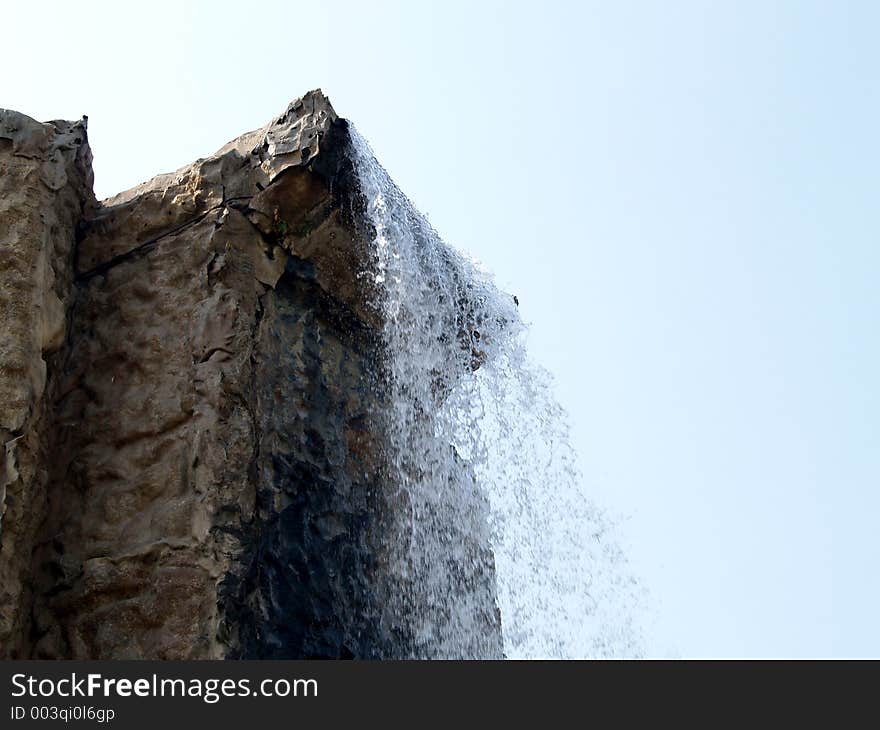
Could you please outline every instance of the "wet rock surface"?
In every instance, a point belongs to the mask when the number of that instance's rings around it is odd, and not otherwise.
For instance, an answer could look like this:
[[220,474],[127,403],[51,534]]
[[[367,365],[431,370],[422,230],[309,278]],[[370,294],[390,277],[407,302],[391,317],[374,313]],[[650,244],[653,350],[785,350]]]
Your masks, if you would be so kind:
[[[266,127],[238,138],[213,155],[97,204],[91,196],[90,156],[83,123],[38,123],[14,112],[0,112],[0,293],[6,313],[0,323],[0,610],[0,657],[71,658],[258,658],[407,656],[409,639],[382,615],[382,550],[391,486],[385,458],[382,324],[372,277],[371,235],[350,157],[348,127],[318,90],[298,99]],[[500,627],[489,590],[489,604],[477,607],[500,653]]]

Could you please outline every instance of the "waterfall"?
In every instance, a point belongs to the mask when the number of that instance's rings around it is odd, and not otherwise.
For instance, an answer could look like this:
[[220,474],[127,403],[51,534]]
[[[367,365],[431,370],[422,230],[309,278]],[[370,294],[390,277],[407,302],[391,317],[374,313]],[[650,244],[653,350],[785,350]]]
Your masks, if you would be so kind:
[[566,414],[553,397],[550,376],[530,359],[525,346],[526,331],[513,296],[499,290],[484,269],[445,243],[387,175],[360,134],[350,126],[355,170],[373,232],[373,268],[362,275],[371,278],[383,324],[384,376],[387,386],[387,459],[393,489],[385,497],[388,516],[382,526],[383,583],[377,589],[384,630],[406,639],[412,657],[554,657],[633,656],[642,651],[638,616],[643,594],[613,536],[613,525],[585,494],[569,439]]

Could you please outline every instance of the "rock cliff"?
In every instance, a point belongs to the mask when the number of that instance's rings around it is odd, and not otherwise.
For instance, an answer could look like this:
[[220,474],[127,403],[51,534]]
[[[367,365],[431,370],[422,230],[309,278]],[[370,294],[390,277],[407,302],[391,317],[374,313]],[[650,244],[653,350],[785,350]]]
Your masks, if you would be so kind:
[[30,630],[30,607],[33,602],[32,555],[47,506],[54,396],[58,372],[63,361],[74,282],[71,260],[78,226],[92,200],[91,156],[86,138],[85,123],[51,122],[43,125],[21,114],[4,110],[0,112],[0,319],[0,440],[4,446],[0,458],[0,655],[16,655]]
[[[375,289],[373,235],[353,162],[349,127],[317,90],[297,100],[266,127],[238,138],[207,158],[99,203],[94,200],[85,121],[40,123],[13,111],[0,114],[0,444],[0,658],[260,658],[409,656],[407,621],[387,620],[383,559],[394,536],[383,529],[394,521],[393,472],[389,465],[383,317]],[[501,655],[501,638],[490,557],[468,582],[478,582],[479,656]]]

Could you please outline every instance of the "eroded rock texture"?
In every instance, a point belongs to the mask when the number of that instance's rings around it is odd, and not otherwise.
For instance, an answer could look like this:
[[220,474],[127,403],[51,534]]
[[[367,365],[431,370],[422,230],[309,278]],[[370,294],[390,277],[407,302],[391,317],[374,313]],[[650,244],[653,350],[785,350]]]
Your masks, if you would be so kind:
[[381,320],[367,276],[371,239],[348,154],[348,130],[319,91],[309,93],[266,127],[238,138],[212,156],[95,205],[91,197],[90,156],[83,124],[39,123],[12,112],[0,116],[0,401],[0,515],[0,656],[51,658],[200,658],[383,657],[403,654],[398,637],[379,627],[375,590],[380,497],[388,475],[382,456]]
[[33,600],[31,555],[46,505],[53,394],[57,391],[57,373],[65,340],[67,311],[72,299],[73,273],[71,261],[77,226],[92,196],[91,155],[87,142],[85,123],[53,122],[42,124],[22,114],[0,109],[0,444],[4,445],[0,454],[0,656],[13,656],[24,650],[29,629],[30,606]]

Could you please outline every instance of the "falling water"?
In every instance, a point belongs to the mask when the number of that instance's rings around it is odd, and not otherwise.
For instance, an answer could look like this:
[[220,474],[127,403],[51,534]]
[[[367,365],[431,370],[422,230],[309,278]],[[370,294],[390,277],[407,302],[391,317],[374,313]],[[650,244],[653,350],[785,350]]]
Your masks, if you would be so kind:
[[[388,455],[396,490],[389,498],[394,516],[386,526],[386,580],[380,591],[386,629],[409,636],[411,656],[420,657],[545,657],[632,656],[642,652],[638,616],[642,593],[612,535],[612,525],[584,493],[570,445],[566,415],[552,395],[549,375],[530,360],[525,348],[525,330],[512,295],[499,291],[482,268],[443,242],[376,161],[366,141],[352,128],[355,167],[374,233],[374,269],[369,272],[380,293],[387,382],[390,398]],[[500,611],[503,648],[498,640],[496,602]]]

